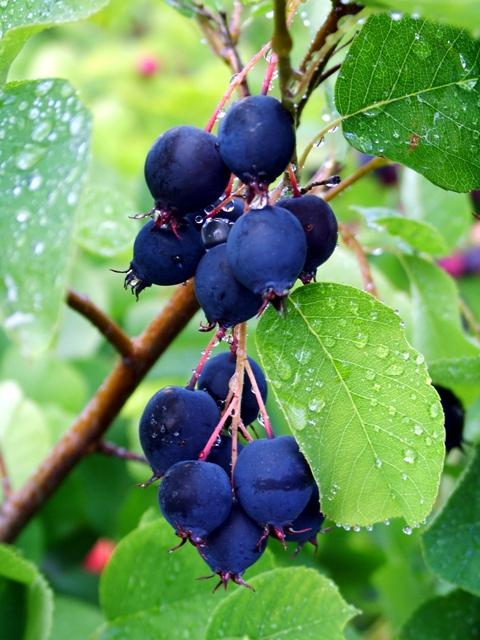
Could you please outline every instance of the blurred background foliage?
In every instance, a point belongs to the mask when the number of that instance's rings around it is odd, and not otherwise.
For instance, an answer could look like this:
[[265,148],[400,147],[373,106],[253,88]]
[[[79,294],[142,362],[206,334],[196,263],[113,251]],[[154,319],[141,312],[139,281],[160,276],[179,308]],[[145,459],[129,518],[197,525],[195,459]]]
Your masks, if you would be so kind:
[[[71,287],[88,295],[132,336],[140,333],[172,294],[169,288],[144,291],[138,302],[123,290],[122,276],[108,270],[128,267],[133,239],[139,224],[127,216],[150,209],[151,201],[143,180],[143,160],[153,140],[167,128],[184,123],[203,127],[232,75],[227,66],[212,55],[196,23],[160,0],[112,0],[108,7],[86,22],[50,29],[31,39],[11,68],[10,80],[52,77],[68,78],[94,116],[93,157],[89,180],[81,200],[76,223],[76,249],[69,278]],[[85,567],[85,557],[100,537],[117,541],[138,525],[143,512],[156,505],[156,489],[140,490],[134,485],[148,476],[146,466],[93,455],[83,460],[18,540],[25,557],[37,562],[59,597],[53,639],[62,640],[69,611],[80,611],[86,626],[85,636],[102,621],[98,606],[98,575]],[[7,467],[14,469],[13,486],[18,486],[78,414],[111,368],[116,356],[111,348],[84,319],[65,307],[59,334],[50,351],[37,359],[27,359],[0,333],[0,400],[4,409],[0,418],[0,433],[8,431],[11,446],[5,447]],[[334,579],[346,600],[363,611],[349,630],[350,637],[387,638],[402,625],[420,603],[447,588],[427,571],[420,551],[418,531],[405,537],[398,522],[359,532],[335,529],[320,538],[319,550],[304,549],[295,562],[313,566]],[[202,316],[198,313],[129,401],[107,436],[118,444],[138,451],[137,428],[139,415],[152,393],[165,384],[185,384],[207,339],[197,329]],[[390,180],[376,174],[366,177],[335,202],[335,210],[341,221],[362,219],[352,206],[403,209],[411,191],[399,170]],[[409,283],[404,270],[393,254],[377,249],[372,258],[383,298],[408,321],[410,310]],[[270,38],[272,22],[269,2],[257,4],[242,33],[239,49],[244,62]],[[305,111],[299,133],[299,149],[324,126],[332,105],[332,83],[328,82],[313,97]],[[348,175],[362,160],[337,131],[310,156],[308,169],[314,170],[332,156],[341,164],[341,175]],[[323,1],[306,3],[294,25],[294,62],[299,60],[329,4]],[[361,286],[355,261],[341,248],[318,277]],[[468,196],[454,194],[453,213],[460,211],[462,222],[456,246],[464,249],[472,244],[473,205]],[[478,275],[459,279],[461,292],[480,322],[480,287]],[[453,452],[442,485],[440,502],[444,501],[464,464],[462,453]],[[377,248],[378,230],[363,225],[362,240],[372,249]],[[261,62],[249,78],[253,91],[258,90],[265,67]],[[270,405],[273,422],[279,431],[287,429],[277,409]],[[292,559],[274,544],[277,564],[289,564]],[[448,238],[450,231],[447,218],[439,230]],[[474,438],[477,420],[471,419],[470,434]],[[250,340],[249,352],[255,357],[254,340]]]

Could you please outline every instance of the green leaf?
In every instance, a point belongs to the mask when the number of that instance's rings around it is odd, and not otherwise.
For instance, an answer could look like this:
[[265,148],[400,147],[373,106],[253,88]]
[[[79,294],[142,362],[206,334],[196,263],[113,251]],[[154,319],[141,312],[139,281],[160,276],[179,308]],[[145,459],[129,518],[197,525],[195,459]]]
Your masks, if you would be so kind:
[[469,594],[458,590],[452,592],[445,596],[432,599],[421,606],[412,616],[402,629],[399,640],[466,640],[480,637],[480,600]]
[[0,32],[0,82],[6,77],[10,65],[28,39],[35,34],[54,25],[86,18],[108,4],[108,0],[5,0],[0,3],[2,14],[2,22]]
[[8,474],[14,488],[19,488],[37,466],[41,463],[48,452],[51,441],[50,434],[44,416],[39,407],[29,400],[24,398],[21,390],[14,382],[7,381],[0,383],[0,405],[2,409],[0,420],[0,448],[3,454]]
[[480,120],[478,114],[480,95],[480,43],[474,40],[466,33],[453,28],[410,18],[395,20],[386,15],[375,15],[370,17],[352,44],[337,79],[335,91],[336,106],[341,116],[344,135],[353,147],[361,151],[405,164],[445,189],[465,192],[480,187],[480,162],[478,156],[478,140],[480,136]]
[[468,233],[471,226],[471,204],[469,195],[449,192],[436,186],[414,171],[406,169],[402,172],[401,185],[401,192],[402,208],[405,212],[406,216],[420,222],[428,224],[440,233],[449,250],[454,250],[461,241]]
[[411,526],[422,521],[430,512],[437,493],[444,454],[443,416],[437,394],[430,385],[424,358],[407,343],[400,319],[393,311],[362,291],[346,286],[331,284],[317,284],[297,289],[288,299],[286,318],[281,318],[269,309],[261,319],[257,333],[258,350],[275,396],[310,465],[321,492],[322,511],[338,523],[348,525],[367,525],[396,516],[403,516]]
[[[3,589],[16,588],[18,596],[24,600],[24,612],[22,640],[48,640],[52,622],[53,600],[51,591],[46,581],[33,564],[25,560],[10,547],[0,544],[0,576],[7,580],[3,583]],[[4,640],[18,640],[18,636],[7,636]],[[22,587],[21,591],[18,590],[18,584]],[[2,626],[5,619],[2,614]]]
[[460,0],[454,3],[450,0],[364,0],[363,4],[367,6],[388,8],[398,12],[402,12],[419,15],[421,17],[462,27],[472,31],[478,35],[480,20],[480,6],[477,0]]
[[0,95],[0,186],[0,199],[3,208],[0,220],[0,247],[4,265],[0,282],[0,307],[3,311],[3,326],[12,337],[19,342],[26,353],[37,353],[47,346],[57,326],[64,296],[74,223],[74,211],[79,197],[87,162],[88,143],[90,135],[90,116],[75,94],[70,84],[59,79],[9,84]]
[[434,264],[415,256],[402,256],[401,262],[405,269],[410,280],[412,303],[412,319],[413,345],[424,354],[428,362],[446,358],[454,358],[466,356],[476,356],[480,354],[479,348],[467,336],[463,330],[460,316],[458,291],[454,282],[444,271]]
[[476,357],[466,358],[457,358],[438,360],[431,363],[429,367],[430,374],[435,383],[443,386],[450,387],[458,385],[476,386],[480,386],[480,355]]
[[83,640],[87,640],[102,621],[102,616],[98,608],[80,600],[62,596],[55,597],[55,603],[52,632],[49,640]]
[[206,640],[216,640],[221,637],[227,640],[242,639],[257,640],[279,638],[301,638],[305,640],[342,640],[344,627],[358,612],[355,608],[347,604],[341,596],[335,584],[314,570],[305,568],[287,568],[274,570],[263,574],[252,580],[251,584],[255,592],[244,590],[230,594],[215,610],[206,632]]
[[426,561],[432,570],[441,577],[467,591],[480,595],[480,447],[477,447],[474,458],[460,480],[454,492],[438,515],[423,535],[423,543]]
[[381,208],[370,208],[354,207],[366,220],[369,225],[375,228],[378,227],[391,235],[399,238],[406,243],[413,249],[433,255],[443,255],[448,254],[449,248],[441,234],[434,227],[427,223],[411,219],[404,216],[395,211]]

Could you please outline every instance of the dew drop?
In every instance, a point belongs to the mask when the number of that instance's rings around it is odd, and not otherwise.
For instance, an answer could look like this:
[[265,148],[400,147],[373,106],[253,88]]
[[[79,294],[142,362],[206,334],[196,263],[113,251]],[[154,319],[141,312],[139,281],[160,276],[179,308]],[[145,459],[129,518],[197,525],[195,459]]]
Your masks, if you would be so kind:
[[424,363],[425,359],[423,355],[422,354],[418,354],[415,359],[415,363],[418,365],[420,365]]
[[278,364],[277,369],[277,371],[280,378],[285,381],[289,380],[292,376],[292,370],[290,366],[287,362],[282,361]]
[[371,369],[367,369],[365,376],[368,380],[372,380],[375,379],[376,375],[375,371],[374,371]]
[[404,534],[410,536],[412,533],[412,528],[408,526],[405,526],[402,530]]
[[413,428],[413,431],[415,435],[420,436],[423,434],[423,429],[420,425],[416,424]]
[[383,359],[387,357],[390,351],[388,347],[384,345],[379,345],[376,350],[376,354],[378,357]]
[[416,452],[412,449],[408,448],[403,451],[403,461],[407,463],[408,464],[412,464],[415,462],[416,458]]
[[431,417],[434,418],[436,418],[439,414],[439,408],[438,403],[434,403],[432,404],[431,404],[429,412]]
[[399,376],[403,373],[404,369],[405,368],[401,365],[396,363],[392,363],[385,371],[386,376],[387,375],[394,376]]
[[309,410],[315,413],[320,413],[323,409],[325,406],[325,400],[321,399],[312,399],[308,404],[308,406]]
[[378,468],[382,468],[383,464],[383,461],[379,458],[377,457],[375,460],[375,466]]

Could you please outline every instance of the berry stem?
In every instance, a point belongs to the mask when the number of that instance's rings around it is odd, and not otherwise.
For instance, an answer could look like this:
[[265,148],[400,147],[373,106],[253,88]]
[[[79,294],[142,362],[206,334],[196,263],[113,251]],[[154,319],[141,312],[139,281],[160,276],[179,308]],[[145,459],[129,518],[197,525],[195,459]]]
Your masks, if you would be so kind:
[[291,162],[288,166],[288,173],[294,197],[298,197],[302,195],[301,191],[298,184],[297,179],[293,165]]
[[247,339],[247,323],[245,322],[237,326],[238,345],[236,355],[236,366],[235,373],[230,384],[233,395],[233,399],[234,409],[231,428],[232,446],[231,471],[233,480],[233,474],[238,456],[238,433],[240,421],[241,409],[241,402],[243,391],[245,364],[247,361],[246,343]]
[[198,380],[207,361],[210,356],[213,349],[223,338],[226,332],[226,329],[221,327],[210,340],[207,345],[203,352],[198,364],[186,388],[193,390],[195,387]]
[[2,487],[3,499],[6,500],[11,496],[12,492],[12,488],[9,476],[7,467],[2,453],[0,450],[0,475],[1,483]]
[[340,125],[343,120],[343,117],[340,117],[332,121],[331,121],[316,134],[307,144],[298,162],[298,167],[300,171],[304,168],[307,159],[310,153],[317,143],[323,140],[326,134],[332,129]]
[[90,321],[107,339],[117,352],[125,358],[130,358],[133,352],[133,342],[122,330],[115,322],[102,311],[86,296],[71,290],[67,294],[66,300],[69,307],[73,309]]
[[287,18],[287,0],[274,0],[274,31],[272,39],[272,47],[277,56],[278,62],[279,78],[280,90],[283,102],[288,104],[290,102],[289,83],[292,73],[290,54],[293,44],[292,39],[289,32]]
[[245,369],[249,378],[254,393],[256,397],[263,423],[264,428],[266,432],[268,438],[273,438],[274,436],[271,426],[270,420],[259,388],[252,368],[247,358],[245,361]]
[[212,211],[207,214],[206,219],[209,219],[216,216],[224,207],[243,191],[244,187],[242,186],[233,193],[230,193],[230,195],[221,201],[221,203],[215,207]]
[[231,415],[235,408],[236,399],[234,396],[226,408],[223,413],[219,422],[215,428],[211,435],[198,457],[199,460],[203,460],[207,459],[210,453],[213,446],[217,440],[227,420]]
[[92,453],[100,453],[112,457],[116,457],[121,459],[143,463],[148,465],[148,462],[144,456],[128,450],[113,443],[101,441],[93,448]]
[[380,298],[378,291],[374,282],[367,256],[354,234],[346,224],[339,224],[339,230],[344,244],[352,250],[356,257],[359,265],[363,281],[364,290],[371,294],[378,299]]
[[335,198],[340,193],[356,182],[365,175],[378,168],[390,164],[390,161],[382,157],[375,157],[364,165],[360,167],[352,174],[343,180],[337,185],[324,194],[323,197],[327,202]]
[[260,92],[261,95],[267,95],[271,87],[271,82],[277,66],[278,58],[276,54],[272,54],[272,57],[268,64],[262,84]]

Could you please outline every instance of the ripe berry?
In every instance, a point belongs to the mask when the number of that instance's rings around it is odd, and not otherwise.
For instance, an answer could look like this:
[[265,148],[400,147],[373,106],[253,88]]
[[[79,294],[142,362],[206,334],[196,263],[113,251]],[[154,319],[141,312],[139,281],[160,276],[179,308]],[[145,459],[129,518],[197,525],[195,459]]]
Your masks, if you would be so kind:
[[[222,410],[229,391],[229,382],[235,372],[236,360],[235,356],[230,352],[223,352],[210,359],[205,365],[198,381],[198,388],[209,393]],[[258,403],[247,374],[245,372],[244,377],[242,400],[241,405],[241,418],[244,425],[249,425],[257,418],[259,411]],[[261,368],[250,356],[248,359],[254,374],[262,397],[265,403],[267,395],[267,385],[265,377]]]
[[203,246],[198,233],[189,222],[178,226],[175,233],[169,229],[157,227],[154,221],[150,219],[140,230],[136,237],[133,249],[133,259],[127,272],[125,280],[125,287],[131,286],[137,297],[142,290],[154,284],[159,285],[171,285],[180,283],[192,277],[204,252]]
[[159,503],[161,511],[165,518],[175,529],[177,534],[184,539],[189,539],[195,544],[201,543],[206,535],[222,524],[229,514],[232,507],[232,490],[228,476],[222,468],[209,462],[195,460],[178,462],[168,469],[160,485],[159,492]]
[[317,268],[331,256],[336,247],[338,236],[338,224],[332,208],[323,199],[310,195],[301,196],[280,200],[277,205],[290,211],[300,222],[304,230],[307,243],[307,253],[301,276],[302,280],[307,282],[314,278]]
[[445,429],[446,435],[445,444],[447,452],[456,447],[461,448],[463,440],[464,418],[464,409],[462,404],[455,394],[450,390],[440,386],[434,386],[440,397],[441,402],[445,417]]
[[217,323],[223,327],[230,327],[252,318],[259,310],[262,304],[262,298],[243,286],[234,276],[231,268],[227,259],[227,244],[220,244],[207,252],[200,261],[195,276],[195,294],[211,326]]
[[278,177],[290,162],[295,146],[295,134],[291,116],[277,99],[266,96],[253,96],[242,99],[232,106],[227,112],[221,123],[218,137],[220,153],[224,162],[234,174],[247,184],[254,184],[263,188]]
[[164,387],[154,395],[147,404],[141,417],[139,432],[141,445],[145,455],[155,474],[160,478],[175,463],[185,460],[195,460],[205,445],[220,418],[220,412],[214,400],[206,393],[202,391],[194,391],[180,387]]
[[269,298],[275,296],[284,297],[299,275],[305,263],[306,251],[306,240],[303,228],[295,216],[285,209],[275,206],[268,206],[260,210],[251,210],[248,214],[244,214],[235,224],[227,240],[227,256],[234,276],[246,287],[257,294]]
[[199,552],[212,570],[220,576],[220,581],[216,588],[222,584],[226,587],[229,580],[248,587],[247,583],[242,579],[242,575],[246,569],[257,561],[265,550],[265,542],[262,538],[262,530],[243,510],[238,504],[234,502],[230,515],[224,523],[205,538],[205,545],[199,548]]
[[238,458],[234,473],[234,485],[238,499],[243,509],[259,524],[272,526],[278,537],[283,538],[283,527],[292,523],[305,508],[312,494],[314,483],[308,464],[301,453],[293,436],[281,436],[270,440],[266,439],[254,441],[245,446]]
[[216,137],[202,130],[189,126],[180,126],[168,130],[155,141],[147,156],[145,166],[145,179],[157,206],[178,215],[202,209],[214,201],[224,192],[230,177],[230,172],[222,160],[218,151]]
[[[209,249],[219,244],[226,242],[229,234],[236,220],[243,214],[244,206],[244,201],[240,198],[234,198],[212,217],[206,219],[201,229],[201,235],[203,244],[205,249]],[[213,206],[212,212],[215,208]]]
[[320,510],[318,485],[315,485],[310,499],[303,511],[293,521],[287,531],[285,538],[287,542],[293,541],[298,543],[298,549],[308,541],[317,546],[316,536],[320,530],[325,517]]

